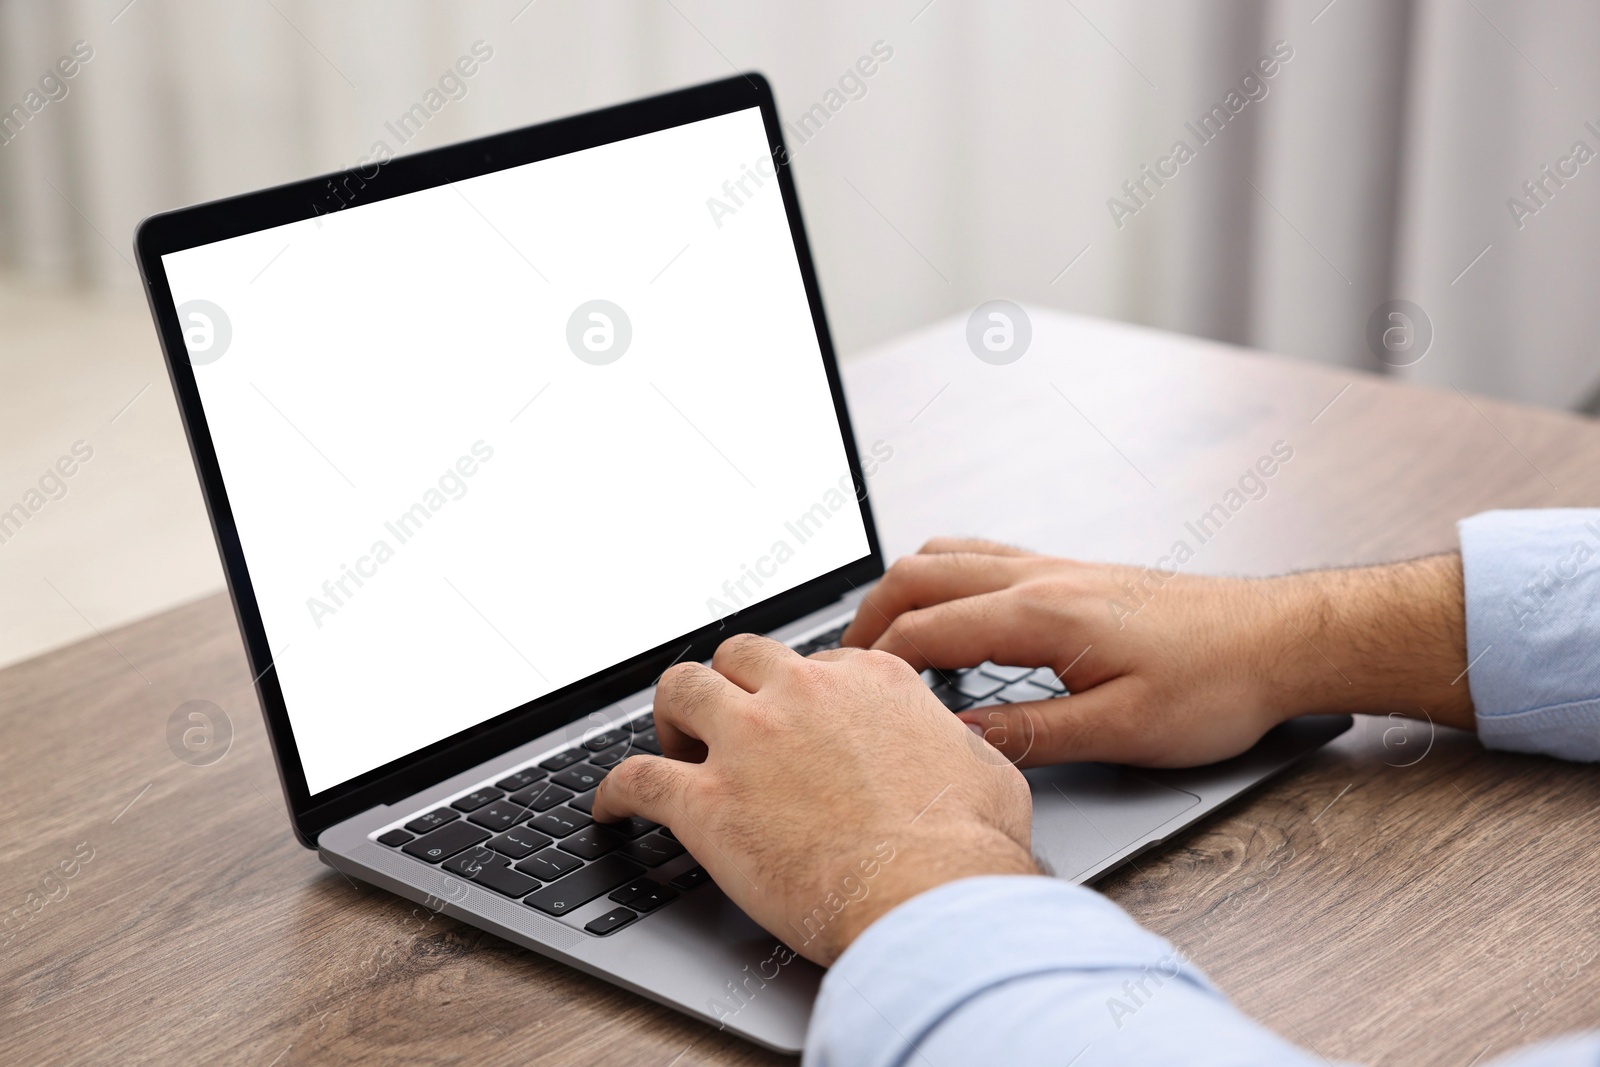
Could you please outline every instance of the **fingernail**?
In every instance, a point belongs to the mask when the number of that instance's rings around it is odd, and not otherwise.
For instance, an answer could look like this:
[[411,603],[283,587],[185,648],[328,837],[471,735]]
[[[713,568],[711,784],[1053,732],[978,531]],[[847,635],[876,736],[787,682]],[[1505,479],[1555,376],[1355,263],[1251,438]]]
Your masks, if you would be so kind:
[[984,734],[984,730],[979,724],[971,722],[965,722],[965,724],[970,731],[980,738],[983,738]]

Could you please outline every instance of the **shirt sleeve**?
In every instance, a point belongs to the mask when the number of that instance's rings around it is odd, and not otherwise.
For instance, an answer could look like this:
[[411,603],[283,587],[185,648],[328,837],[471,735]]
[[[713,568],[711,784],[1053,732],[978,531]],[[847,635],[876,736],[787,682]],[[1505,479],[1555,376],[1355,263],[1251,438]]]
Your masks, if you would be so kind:
[[804,1063],[809,1067],[880,1067],[991,1064],[1090,1067],[1095,1064],[1272,1064],[1284,1067],[1324,1067],[1323,1063],[1239,1014],[1174,945],[1140,927],[1113,902],[1086,888],[1043,876],[990,876],[959,880],[930,890],[883,915],[848,948],[824,980],[808,1035]]
[[[1115,904],[1087,888],[1044,876],[987,876],[946,883],[892,909],[863,932],[834,965],[823,982],[807,1039],[803,1067],[969,1067],[975,1065],[1078,1067],[1224,1067],[1329,1067],[1322,1055],[1301,1049],[1237,1012],[1174,945],[1140,927]],[[1600,1036],[1589,1035],[1531,1048],[1498,1062],[1501,1067],[1595,1067],[1600,1064]]]
[[1484,512],[1459,523],[1466,606],[1468,677],[1480,738],[1487,747],[1586,761],[1600,761],[1600,508]]

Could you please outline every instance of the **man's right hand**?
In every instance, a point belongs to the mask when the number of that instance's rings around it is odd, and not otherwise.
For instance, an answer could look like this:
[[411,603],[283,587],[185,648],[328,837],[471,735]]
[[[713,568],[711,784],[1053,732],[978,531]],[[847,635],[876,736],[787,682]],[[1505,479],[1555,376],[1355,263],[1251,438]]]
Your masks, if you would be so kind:
[[938,540],[894,564],[864,600],[842,643],[892,652],[918,669],[971,667],[985,662],[1052,668],[1071,696],[964,711],[960,716],[1021,767],[1086,759],[1162,767],[1201,765],[1243,752],[1275,724],[1294,715],[1320,711],[1389,711],[1471,729],[1472,706],[1465,682],[1465,631],[1460,557],[1452,555],[1387,566],[1253,580],[1167,575],[1149,569],[1073,562],[982,541]]

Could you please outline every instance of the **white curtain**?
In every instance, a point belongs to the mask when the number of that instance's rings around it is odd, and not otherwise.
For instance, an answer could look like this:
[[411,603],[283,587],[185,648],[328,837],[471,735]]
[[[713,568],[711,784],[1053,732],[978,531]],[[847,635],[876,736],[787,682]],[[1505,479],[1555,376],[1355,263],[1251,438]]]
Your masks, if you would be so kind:
[[[504,0],[449,4],[404,0],[0,0],[0,131],[0,255],[14,282],[132,288],[130,233],[143,214],[353,165],[375,151],[412,151],[753,68],[770,76],[786,118],[812,117],[794,160],[835,334],[844,353],[998,296],[1210,336],[1331,363],[1384,369],[1368,344],[1368,320],[1384,302],[1402,298],[1423,309],[1433,337],[1426,356],[1395,374],[1554,406],[1582,404],[1600,382],[1596,257],[1600,257],[1600,162],[1575,161],[1576,142],[1600,154],[1600,5],[1570,0],[897,0],[891,3],[676,0]],[[93,54],[69,79],[53,73],[79,42]],[[1193,157],[1172,159],[1180,139]]]

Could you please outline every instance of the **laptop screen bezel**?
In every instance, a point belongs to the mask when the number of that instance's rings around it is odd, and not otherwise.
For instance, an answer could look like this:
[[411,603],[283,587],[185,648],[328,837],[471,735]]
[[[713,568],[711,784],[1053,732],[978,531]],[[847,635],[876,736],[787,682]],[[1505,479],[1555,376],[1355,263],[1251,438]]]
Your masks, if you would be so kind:
[[[648,687],[674,661],[706,659],[725,638],[739,632],[766,632],[833,602],[884,572],[881,549],[771,87],[760,74],[750,73],[633,102],[153,216],[141,222],[135,236],[136,257],[202,489],[296,835],[309,848],[323,829],[372,807],[395,802]],[[595,675],[542,696],[314,795],[309,792],[257,600],[161,257],[170,253],[438,186],[751,108],[760,110],[869,546],[869,555],[797,587],[745,608]]]

